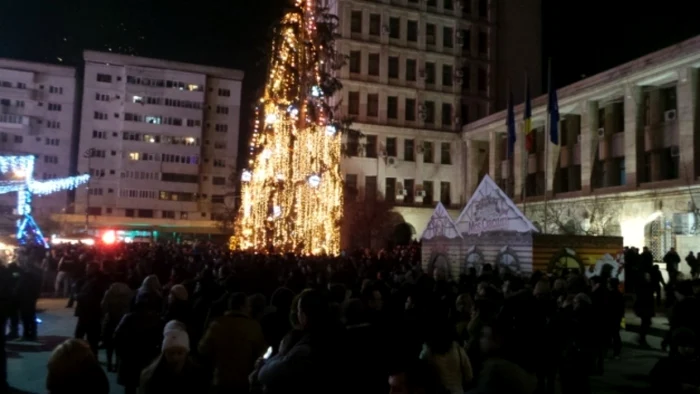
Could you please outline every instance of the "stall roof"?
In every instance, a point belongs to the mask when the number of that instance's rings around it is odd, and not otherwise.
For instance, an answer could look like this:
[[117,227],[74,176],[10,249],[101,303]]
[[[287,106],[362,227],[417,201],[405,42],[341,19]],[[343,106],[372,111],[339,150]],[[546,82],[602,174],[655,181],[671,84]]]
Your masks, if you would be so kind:
[[494,232],[539,232],[531,222],[489,176],[485,175],[455,223],[460,233],[464,235],[479,235],[483,233]]
[[439,201],[431,217],[421,238],[423,240],[428,240],[439,237],[443,237],[449,239],[462,238],[454,222],[447,211],[442,204]]

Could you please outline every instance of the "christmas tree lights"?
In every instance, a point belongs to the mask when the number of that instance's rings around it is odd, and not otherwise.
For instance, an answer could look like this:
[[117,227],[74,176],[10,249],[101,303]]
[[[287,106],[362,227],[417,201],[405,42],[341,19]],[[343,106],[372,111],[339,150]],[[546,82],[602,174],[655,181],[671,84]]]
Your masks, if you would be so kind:
[[255,128],[250,144],[251,158],[248,169],[242,172],[241,208],[235,224],[235,234],[231,239],[231,249],[264,252],[288,252],[308,254],[338,254],[340,247],[340,221],[342,217],[343,187],[339,166],[341,158],[341,137],[333,118],[332,97],[341,86],[332,76],[345,60],[335,54],[333,40],[337,20],[314,0],[296,0],[293,9],[285,15],[277,28],[271,51],[270,69],[264,93],[256,109]]
[[18,218],[16,238],[21,245],[33,242],[48,248],[48,244],[31,214],[31,203],[33,195],[45,195],[63,190],[73,189],[89,180],[89,175],[85,175],[45,181],[36,181],[33,177],[35,161],[35,156],[0,156],[0,173],[7,174],[13,179],[0,181],[0,195],[12,192],[17,192],[17,199],[16,214],[22,217]]

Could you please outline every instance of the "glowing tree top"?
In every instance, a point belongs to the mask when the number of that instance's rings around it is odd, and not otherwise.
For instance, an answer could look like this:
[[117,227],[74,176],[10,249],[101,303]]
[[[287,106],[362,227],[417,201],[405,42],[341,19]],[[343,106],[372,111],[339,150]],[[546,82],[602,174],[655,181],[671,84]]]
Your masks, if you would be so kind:
[[277,29],[270,53],[270,68],[264,93],[256,110],[256,126],[250,145],[251,153],[250,168],[242,173],[241,208],[235,226],[236,233],[231,240],[232,249],[313,254],[327,253],[338,254],[340,246],[339,226],[342,215],[342,181],[339,168],[341,156],[341,137],[333,118],[332,96],[341,86],[333,76],[334,72],[342,66],[344,59],[336,55],[333,42],[338,20],[313,0],[297,0],[293,9],[284,16]]

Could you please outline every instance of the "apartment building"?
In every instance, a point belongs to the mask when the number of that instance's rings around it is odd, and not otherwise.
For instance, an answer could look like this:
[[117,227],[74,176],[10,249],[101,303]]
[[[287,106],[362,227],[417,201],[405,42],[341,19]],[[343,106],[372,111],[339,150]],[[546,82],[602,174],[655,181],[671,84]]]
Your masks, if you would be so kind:
[[[72,143],[76,125],[76,75],[75,68],[7,59],[0,59],[0,151],[2,155],[36,155],[36,162],[33,176],[38,180],[66,177],[72,174]],[[68,208],[68,192],[63,191],[40,197],[34,197],[32,207],[34,215],[39,222],[43,222],[52,213],[60,212]],[[0,195],[0,213],[11,215],[17,204],[16,193]],[[3,174],[4,178],[12,177],[12,174]]]
[[[502,111],[468,125],[463,130],[462,136],[467,143],[465,182],[468,194],[474,191],[482,175],[488,173],[544,232],[555,233],[606,235],[622,235],[626,246],[649,246],[658,260],[673,245],[683,254],[696,249],[700,192],[700,120],[698,112],[700,37],[696,37],[558,90],[560,114],[560,146],[551,144],[545,149],[548,139],[545,134],[546,96],[533,100],[533,126],[537,137],[531,153],[525,152],[520,125],[513,159],[506,158],[506,112]],[[516,119],[522,119],[523,104],[516,107]],[[544,200],[546,195],[548,203],[545,217]]]
[[[535,0],[506,5],[506,1],[488,0],[338,0],[331,8],[339,17],[338,51],[347,57],[349,63],[339,72],[343,87],[339,99],[341,115],[353,120],[353,125],[362,135],[345,135],[345,157],[342,166],[349,192],[346,196],[353,199],[380,198],[396,204],[395,210],[415,230],[423,230],[437,201],[448,207],[462,206],[467,200],[461,176],[465,168],[464,145],[459,132],[464,124],[486,116],[505,104],[505,86],[497,82],[512,74],[520,75],[528,68],[533,74],[533,86],[538,86],[540,69],[540,2]],[[522,50],[530,50],[529,56],[522,56]],[[522,93],[516,89],[516,96],[522,97]]]
[[58,219],[78,227],[87,225],[91,228],[139,229],[188,233],[216,233],[221,215],[227,215],[233,209],[233,178],[238,150],[240,102],[243,75],[241,71],[154,59],[86,51],[84,55],[85,67],[83,86],[81,129],[78,153],[78,172],[92,174],[90,184],[76,192],[75,213]]

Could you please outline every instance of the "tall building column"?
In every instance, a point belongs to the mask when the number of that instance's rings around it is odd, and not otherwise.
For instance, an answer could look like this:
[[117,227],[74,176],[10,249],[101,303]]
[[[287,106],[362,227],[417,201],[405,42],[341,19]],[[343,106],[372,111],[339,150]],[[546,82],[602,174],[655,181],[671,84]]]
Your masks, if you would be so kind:
[[694,139],[697,92],[697,70],[690,68],[684,68],[679,71],[679,78],[677,86],[677,109],[679,137],[679,149],[680,153],[679,170],[680,179],[689,181],[693,183],[696,178],[695,169],[695,144]]
[[[661,125],[664,121],[664,117],[661,99],[661,91],[658,89],[654,89],[649,92],[650,102],[650,116],[651,120],[650,124],[653,126]],[[651,151],[650,158],[651,182],[654,182],[662,180],[662,169],[664,165],[661,152],[657,149]],[[653,133],[661,133],[663,128],[655,127]]]
[[545,158],[546,162],[545,169],[545,193],[548,198],[553,196],[554,186],[554,180],[557,168],[559,167],[559,160],[562,140],[561,137],[561,120],[557,126],[560,133],[558,140],[560,145],[555,145],[551,142],[550,135],[546,133],[550,131],[545,129],[544,142],[548,147],[546,151],[547,156]]
[[578,140],[578,136],[580,133],[580,127],[581,117],[576,115],[571,115],[566,117],[565,122],[567,122],[566,146],[568,150],[569,160],[569,165],[567,169],[567,190],[570,191],[578,190],[578,179],[580,179],[580,172],[578,175],[576,171],[580,171],[580,166],[574,166],[574,158],[577,149],[581,149]]
[[465,193],[467,201],[469,200],[476,189],[478,185],[479,171],[480,164],[479,161],[479,141],[471,139],[466,140],[467,148],[466,185],[466,189]]
[[644,132],[641,112],[643,96],[641,87],[637,86],[627,86],[625,90],[624,105],[624,150],[625,170],[626,184],[631,187],[636,187],[638,184],[638,175],[642,169],[638,164],[643,163],[642,159],[644,152]]
[[509,174],[513,180],[513,196],[516,201],[522,201],[523,197],[524,187],[526,179],[525,175],[527,171],[527,166],[525,146],[524,141],[526,137],[524,133],[522,133],[522,126],[519,131],[517,129],[517,138],[514,149],[513,156],[513,173]]
[[497,184],[502,177],[501,170],[501,163],[503,159],[501,156],[502,149],[501,148],[502,138],[502,134],[492,130],[489,134],[489,175]]
[[598,141],[597,133],[598,117],[598,106],[597,102],[591,101],[587,101],[583,103],[583,108],[580,125],[582,135],[580,144],[581,154],[581,188],[584,194],[590,193],[592,189],[592,184],[591,180],[597,147]]
[[616,131],[616,121],[615,107],[613,103],[609,103],[605,105],[604,116],[604,124],[605,142],[607,145],[607,155],[603,163],[604,169],[604,181],[603,185],[607,187],[619,184],[617,181],[619,177],[619,173],[613,155],[613,135]]

